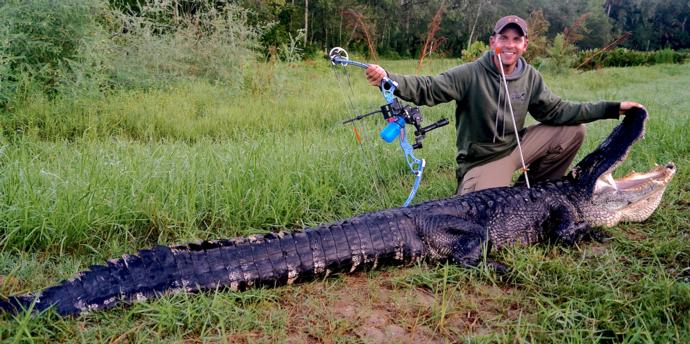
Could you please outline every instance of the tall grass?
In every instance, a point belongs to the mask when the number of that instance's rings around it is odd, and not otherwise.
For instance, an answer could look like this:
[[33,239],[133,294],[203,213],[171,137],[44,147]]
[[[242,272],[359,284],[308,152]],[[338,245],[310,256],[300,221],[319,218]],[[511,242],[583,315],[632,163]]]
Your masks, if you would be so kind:
[[[413,180],[396,145],[383,143],[376,135],[385,123],[377,116],[356,124],[365,137],[362,148],[356,143],[351,127],[340,124],[350,113],[326,60],[296,64],[265,64],[261,68],[275,68],[275,82],[268,93],[256,93],[205,80],[177,80],[166,88],[117,90],[97,99],[64,95],[30,98],[0,118],[0,277],[0,295],[40,289],[104,259],[158,243],[168,244],[303,227],[402,204]],[[449,267],[422,266],[370,279],[358,287],[342,280],[240,294],[221,291],[192,296],[178,295],[124,309],[101,312],[74,319],[58,319],[49,313],[36,317],[0,317],[0,340],[55,342],[226,340],[270,341],[307,332],[318,341],[361,341],[362,318],[342,318],[342,301],[332,294],[408,292],[412,299],[397,296],[373,308],[401,310],[391,321],[410,332],[427,334],[433,339],[503,342],[679,341],[689,336],[690,286],[683,282],[683,270],[690,266],[687,216],[690,197],[690,146],[685,134],[690,127],[689,100],[681,90],[689,89],[690,71],[687,65],[660,65],[545,76],[555,93],[572,100],[636,100],[646,105],[650,114],[645,140],[638,143],[618,174],[673,160],[680,168],[657,213],[646,224],[622,225],[610,230],[612,242],[568,248],[549,246],[517,248],[499,254],[497,258],[514,268],[507,281],[490,272]],[[451,126],[432,132],[416,155],[427,159],[427,170],[415,202],[451,195],[454,190],[454,131]],[[375,89],[367,85],[359,69],[352,72],[354,111],[372,110],[383,101]],[[588,137],[580,156],[593,149],[617,122],[601,121],[588,125]],[[422,109],[428,122],[453,115],[453,104]],[[424,73],[437,73],[456,64],[456,60],[427,60]],[[415,61],[383,61],[388,70],[414,72]],[[459,321],[471,313],[483,331]],[[414,300],[430,293],[432,300],[427,307]],[[295,313],[295,307],[304,304],[306,311]]]
[[[86,46],[101,38],[102,30],[97,21],[98,16],[105,10],[105,3],[100,1],[70,0],[63,1],[41,0],[22,1],[16,0],[0,2],[0,57],[0,105],[5,104],[29,89],[36,88],[42,93],[56,93],[63,82],[71,78],[79,67],[75,66],[76,61],[80,60]],[[82,68],[81,72],[87,72]]]
[[[254,231],[302,227],[305,221],[312,224],[352,215],[352,213],[385,206],[384,200],[373,200],[374,204],[359,204],[358,197],[369,199],[366,174],[369,168],[363,161],[347,159],[344,149],[349,143],[342,132],[337,136],[330,133],[301,134],[265,133],[260,139],[255,137],[218,142],[203,140],[190,144],[182,142],[166,142],[147,144],[107,138],[101,142],[17,142],[3,151],[3,174],[0,183],[3,210],[0,221],[4,230],[0,243],[7,249],[77,251],[84,247],[96,249],[108,246],[110,241],[129,242],[136,245],[148,245],[158,242],[179,242],[201,237],[236,236]],[[385,168],[378,176],[392,183],[380,194],[387,199],[394,190],[400,190],[398,200],[404,196],[398,151],[379,151],[381,156],[375,167]]]
[[[331,220],[365,210],[385,207],[392,200],[403,201],[413,177],[405,171],[399,147],[378,142],[377,136],[381,123],[373,118],[357,125],[365,140],[364,148],[358,148],[351,128],[339,123],[348,116],[333,75],[325,62],[298,71],[284,64],[284,78],[294,80],[269,96],[238,97],[232,88],[204,82],[184,83],[164,90],[122,91],[99,100],[62,97],[33,99],[1,120],[7,144],[3,152],[4,170],[0,183],[7,207],[2,216],[7,231],[0,242],[6,248],[70,251],[87,247],[98,250],[114,240],[145,239],[142,244],[188,240],[207,230],[205,237],[241,235],[250,230],[300,227],[304,224]],[[445,152],[446,166],[452,166],[452,152],[434,143],[445,137],[452,142],[450,129],[444,134],[430,135],[427,151]],[[380,103],[374,89],[357,82],[355,88],[371,97],[356,107],[362,112]],[[309,81],[316,87],[308,89],[312,102],[290,95],[302,92]],[[95,228],[102,230],[102,237],[94,242],[92,234]]]
[[243,88],[245,79],[256,65],[260,28],[248,25],[247,11],[228,1],[220,1],[215,4],[208,2],[199,2],[194,13],[174,15],[176,2],[147,1],[142,4],[137,15],[113,11],[112,27],[110,31],[114,32],[111,51],[108,53],[111,82],[120,87],[129,88],[148,87],[164,85],[176,80],[199,78],[225,84],[237,90]]
[[257,79],[272,78],[271,69],[267,72],[258,63],[259,38],[262,28],[249,23],[247,11],[229,1],[198,2],[193,13],[180,13],[176,10],[177,2],[147,0],[140,3],[136,12],[111,8],[106,0],[69,0],[65,1],[39,0],[15,1],[0,2],[0,107],[7,109],[24,109],[23,103],[32,103],[36,97],[99,98],[114,90],[147,89],[166,87],[183,80],[201,80],[225,85],[229,91],[236,92],[248,88],[264,92],[263,83],[256,83]]

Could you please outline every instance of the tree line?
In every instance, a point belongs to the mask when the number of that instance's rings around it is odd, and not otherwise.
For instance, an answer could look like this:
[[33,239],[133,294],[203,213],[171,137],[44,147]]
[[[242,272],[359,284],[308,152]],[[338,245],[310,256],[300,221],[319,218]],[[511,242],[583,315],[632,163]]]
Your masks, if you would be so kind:
[[[579,0],[563,1],[541,0],[329,0],[237,0],[232,2],[250,10],[252,23],[265,26],[261,40],[266,49],[290,43],[300,43],[305,52],[322,51],[334,46],[345,46],[363,52],[371,52],[390,57],[418,57],[425,42],[428,48],[437,52],[459,56],[460,52],[476,40],[486,41],[496,20],[504,15],[515,14],[527,19],[540,12],[546,22],[541,33],[551,40],[559,33],[568,32],[579,35],[574,44],[580,49],[601,48],[625,35],[619,46],[636,50],[648,51],[669,48],[677,50],[690,48],[690,0]],[[204,3],[214,2],[220,4],[228,1],[208,0],[166,0],[174,3],[181,13],[193,11]],[[113,5],[135,10],[140,0],[110,0]],[[436,28],[432,25],[434,17],[441,19]],[[427,42],[431,30],[435,35],[431,42]]]
[[575,67],[580,69],[660,63],[683,63],[688,57],[690,0],[573,0],[560,2],[542,0],[182,0],[0,0],[0,110],[11,108],[13,103],[31,98],[31,94],[80,94],[96,96],[118,89],[162,87],[183,80],[206,80],[227,85],[238,91],[264,92],[272,69],[260,65],[266,61],[294,62],[305,57],[322,57],[330,47],[345,46],[349,51],[390,58],[418,58],[420,62],[428,55],[459,57],[469,62],[488,49],[485,44],[496,20],[505,14],[517,14],[527,19],[530,25],[530,46],[525,57],[538,68],[562,71]]

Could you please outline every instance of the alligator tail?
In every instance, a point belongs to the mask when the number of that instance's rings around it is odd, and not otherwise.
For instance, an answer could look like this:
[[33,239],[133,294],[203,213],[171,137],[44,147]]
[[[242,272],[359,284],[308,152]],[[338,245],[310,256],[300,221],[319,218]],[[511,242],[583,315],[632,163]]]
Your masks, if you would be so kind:
[[250,287],[272,287],[307,280],[337,272],[349,272],[378,264],[407,263],[422,257],[423,245],[410,225],[399,221],[410,221],[393,210],[359,216],[345,221],[297,232],[260,235],[229,240],[211,241],[172,247],[160,246],[140,251],[135,255],[127,255],[103,265],[96,265],[72,278],[35,294],[12,296],[6,301],[0,301],[0,308],[13,314],[27,308],[38,312],[53,307],[60,315],[76,315],[86,311],[108,308],[123,302],[138,301],[177,291],[190,292],[220,288],[244,290]]
[[637,108],[633,108],[627,111],[621,124],[615,127],[611,134],[592,152],[583,158],[572,170],[571,175],[576,181],[578,185],[590,194],[593,192],[597,179],[604,174],[613,170],[621,163],[625,160],[633,144],[644,135],[645,122],[647,118],[647,112],[643,109]]

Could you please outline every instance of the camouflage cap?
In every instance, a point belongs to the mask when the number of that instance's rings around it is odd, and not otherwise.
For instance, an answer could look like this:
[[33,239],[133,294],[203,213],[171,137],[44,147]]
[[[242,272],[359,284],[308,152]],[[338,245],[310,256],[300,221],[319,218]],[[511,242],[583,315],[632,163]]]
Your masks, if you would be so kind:
[[527,36],[528,30],[527,24],[525,20],[517,16],[513,15],[509,15],[501,18],[497,21],[494,30],[494,34],[502,32],[507,26],[512,25],[516,26],[521,31],[523,36]]

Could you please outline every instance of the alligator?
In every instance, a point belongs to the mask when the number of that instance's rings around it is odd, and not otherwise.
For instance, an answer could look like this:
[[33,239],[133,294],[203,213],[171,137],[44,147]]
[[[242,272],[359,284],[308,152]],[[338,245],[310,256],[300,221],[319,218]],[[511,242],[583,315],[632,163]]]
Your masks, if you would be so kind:
[[672,162],[656,167],[645,173],[633,173],[620,179],[613,179],[612,172],[627,156],[633,143],[643,136],[647,112],[642,109],[632,109],[601,145],[574,167],[568,175],[559,180],[539,183],[530,187],[505,187],[482,190],[462,196],[429,201],[407,208],[397,208],[368,213],[337,222],[293,232],[276,233],[174,246],[157,246],[94,266],[70,279],[36,293],[12,296],[0,303],[0,308],[10,313],[43,311],[50,308],[61,315],[73,315],[177,292],[194,292],[224,288],[241,291],[251,287],[272,287],[321,278],[333,273],[344,273],[373,268],[379,265],[409,265],[421,260],[447,262],[476,267],[493,250],[512,245],[525,245],[548,242],[570,245],[594,233],[602,233],[595,228],[613,226],[622,221],[645,221],[659,205],[663,193],[677,170]]

